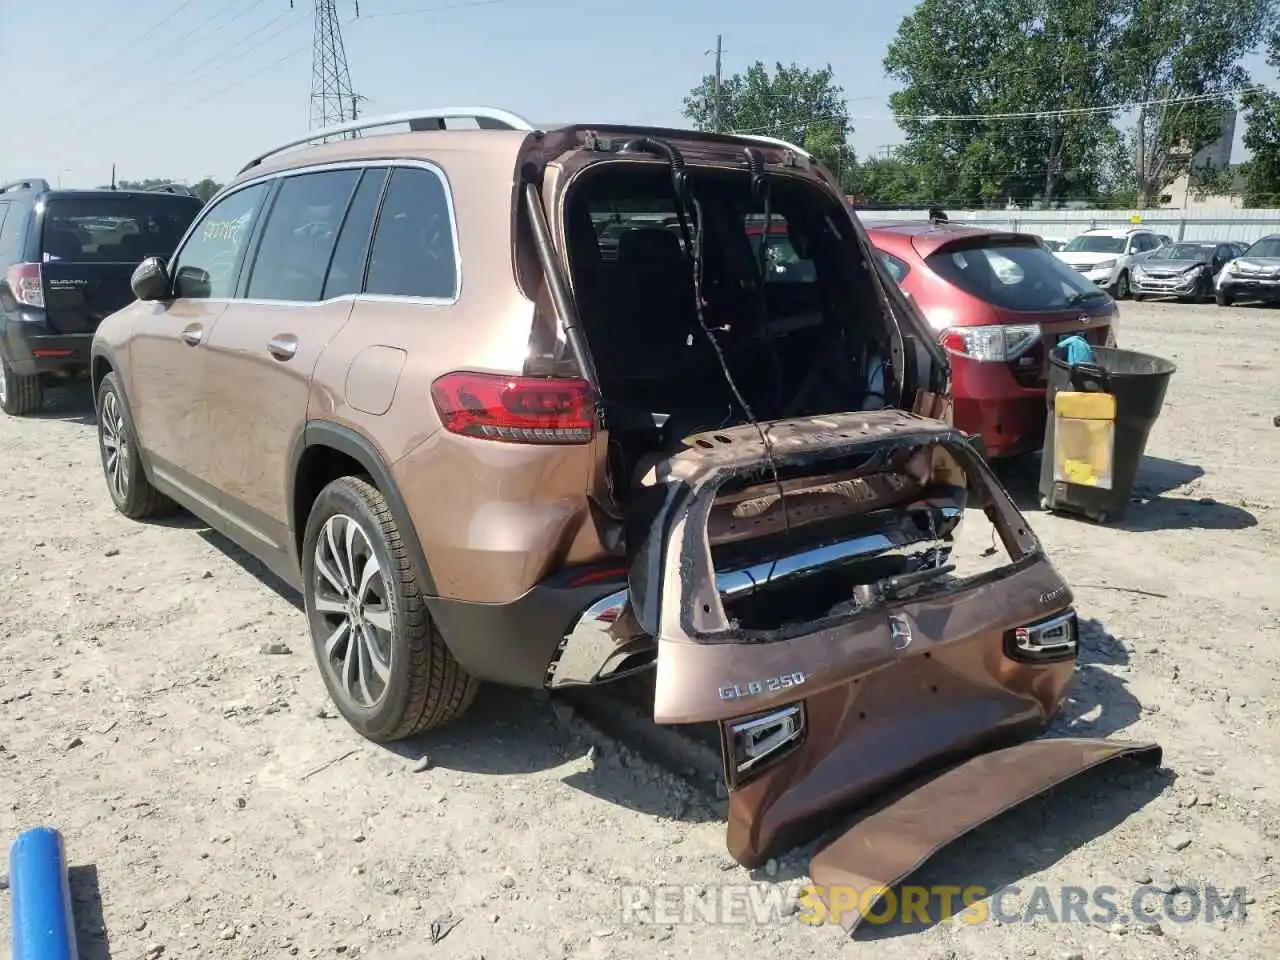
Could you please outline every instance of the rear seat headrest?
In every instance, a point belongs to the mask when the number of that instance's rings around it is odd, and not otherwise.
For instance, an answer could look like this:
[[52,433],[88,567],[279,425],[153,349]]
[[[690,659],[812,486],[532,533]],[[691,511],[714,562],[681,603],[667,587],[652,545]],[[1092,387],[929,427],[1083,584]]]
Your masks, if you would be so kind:
[[619,262],[638,264],[669,264],[683,261],[683,254],[679,240],[673,232],[664,228],[638,228],[626,231],[619,239],[617,258]]

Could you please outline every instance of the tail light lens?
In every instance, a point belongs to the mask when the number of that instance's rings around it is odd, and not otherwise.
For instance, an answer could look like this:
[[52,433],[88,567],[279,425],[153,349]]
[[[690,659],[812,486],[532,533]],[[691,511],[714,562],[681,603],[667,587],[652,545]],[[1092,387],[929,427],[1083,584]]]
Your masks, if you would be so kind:
[[985,326],[955,327],[945,330],[940,338],[942,346],[949,352],[982,362],[1007,362],[1017,359],[1035,346],[1040,341],[1041,331],[1038,324],[1009,324]]
[[528,378],[469,372],[454,372],[440,377],[432,384],[431,395],[445,430],[460,435],[511,443],[579,444],[588,442],[593,438],[596,419],[594,392],[586,381],[576,379]]
[[18,263],[9,268],[6,277],[8,285],[18,303],[23,306],[41,308],[45,306],[41,266],[37,263]]

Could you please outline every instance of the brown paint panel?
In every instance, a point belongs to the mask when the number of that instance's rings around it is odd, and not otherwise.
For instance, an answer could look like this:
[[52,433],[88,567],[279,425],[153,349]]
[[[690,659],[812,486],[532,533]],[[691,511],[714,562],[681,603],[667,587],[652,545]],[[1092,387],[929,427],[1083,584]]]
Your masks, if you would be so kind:
[[[830,890],[844,888],[858,891],[854,903],[860,903],[862,890],[887,890],[904,880],[942,848],[1012,808],[1080,774],[1109,761],[1125,756],[1157,766],[1163,754],[1159,744],[1074,738],[1036,740],[979,756],[945,773],[861,821],[813,857],[809,872],[831,906]],[[837,920],[851,935],[865,916],[853,905]]]

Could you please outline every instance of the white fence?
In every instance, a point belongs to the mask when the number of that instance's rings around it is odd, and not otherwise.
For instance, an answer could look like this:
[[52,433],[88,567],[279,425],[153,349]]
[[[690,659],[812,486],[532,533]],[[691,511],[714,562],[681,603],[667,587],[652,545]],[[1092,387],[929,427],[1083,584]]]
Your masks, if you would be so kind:
[[[1280,233],[1280,209],[1226,209],[1219,211],[1192,212],[1179,210],[1016,210],[946,211],[948,218],[953,222],[1001,230],[1036,234],[1044,237],[1068,239],[1086,230],[1096,228],[1129,228],[1136,225],[1165,234],[1176,240],[1208,240],[1252,242],[1264,236]],[[857,213],[864,222],[896,220],[922,220],[927,218],[926,210],[862,210]],[[1132,217],[1140,217],[1140,224],[1133,224]]]

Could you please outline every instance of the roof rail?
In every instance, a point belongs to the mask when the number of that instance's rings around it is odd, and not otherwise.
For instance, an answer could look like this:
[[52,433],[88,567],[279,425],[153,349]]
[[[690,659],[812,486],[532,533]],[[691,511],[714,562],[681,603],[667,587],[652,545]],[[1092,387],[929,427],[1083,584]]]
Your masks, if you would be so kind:
[[363,118],[323,129],[311,131],[306,135],[283,143],[257,156],[242,167],[240,173],[260,164],[267,158],[292,147],[304,145],[338,135],[398,124],[408,124],[414,130],[445,130],[449,120],[472,119],[482,129],[501,129],[530,131],[534,129],[531,123],[518,115],[499,108],[481,106],[418,109],[380,116]]
[[744,134],[730,134],[739,138],[767,145],[789,149],[808,159],[813,159],[813,154],[801,147],[788,141],[778,138],[760,135]]
[[17,180],[7,183],[0,187],[0,193],[4,193],[20,191],[28,191],[43,192],[51,189],[50,184],[45,180],[41,178],[27,178],[25,179]]

